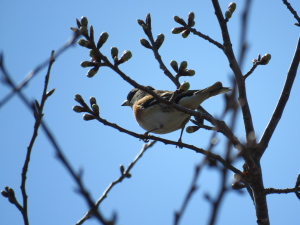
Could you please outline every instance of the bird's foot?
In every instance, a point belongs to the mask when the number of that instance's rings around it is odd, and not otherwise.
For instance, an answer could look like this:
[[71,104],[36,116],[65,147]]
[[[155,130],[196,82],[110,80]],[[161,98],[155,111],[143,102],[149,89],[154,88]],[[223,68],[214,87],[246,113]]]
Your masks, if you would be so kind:
[[183,144],[181,140],[181,136],[178,140],[178,145],[176,145],[176,149],[177,147],[178,146],[181,150],[183,148]]
[[149,134],[149,132],[145,132],[143,135],[146,137],[144,138],[139,139],[139,141],[142,140],[146,143],[150,142],[149,141],[149,139],[147,138]]

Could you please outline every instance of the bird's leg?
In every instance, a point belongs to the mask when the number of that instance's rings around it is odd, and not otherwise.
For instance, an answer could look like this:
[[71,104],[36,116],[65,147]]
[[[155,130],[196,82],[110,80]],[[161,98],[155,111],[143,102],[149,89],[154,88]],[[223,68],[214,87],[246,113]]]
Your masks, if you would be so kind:
[[[190,118],[190,117],[186,119],[183,123],[181,131],[180,138],[178,140],[178,146],[179,148],[183,148],[182,143],[182,137],[184,129]],[[177,144],[176,147],[177,149]]]
[[151,130],[146,132],[143,134],[145,137],[144,139],[139,139],[142,140],[146,143],[150,141],[146,138],[149,134],[149,133],[162,128],[162,125],[161,125],[157,128],[155,128]]

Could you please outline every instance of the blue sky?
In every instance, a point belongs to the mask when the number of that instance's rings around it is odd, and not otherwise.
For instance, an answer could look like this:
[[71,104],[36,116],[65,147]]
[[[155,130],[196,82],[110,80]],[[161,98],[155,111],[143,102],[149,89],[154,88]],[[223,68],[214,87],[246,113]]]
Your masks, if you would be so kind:
[[[134,57],[120,66],[121,70],[142,85],[150,85],[158,89],[175,90],[175,86],[160,70],[151,50],[142,47],[138,39],[147,37],[135,19],[145,19],[147,13],[151,12],[153,36],[164,33],[165,41],[159,51],[165,64],[173,72],[168,63],[173,59],[179,62],[186,60],[189,68],[196,70],[196,76],[182,79],[190,82],[192,89],[202,89],[220,80],[224,86],[230,86],[231,71],[225,56],[217,47],[192,34],[186,39],[171,33],[171,29],[178,26],[173,19],[174,14],[186,19],[189,12],[195,12],[196,29],[222,44],[221,32],[210,1],[153,1],[149,3],[140,1],[2,1],[0,12],[0,23],[2,31],[0,37],[0,49],[4,54],[4,62],[15,82],[20,82],[30,70],[50,56],[51,50],[56,50],[72,36],[69,27],[76,26],[75,19],[85,15],[94,27],[95,39],[105,30],[110,36],[100,51],[110,59],[110,47],[117,46],[121,54],[124,50],[130,50]],[[110,183],[120,176],[119,165],[123,164],[126,168],[142,148],[143,143],[137,139],[94,121],[84,122],[81,114],[74,113],[71,107],[77,103],[73,100],[75,94],[81,94],[86,101],[92,96],[96,97],[102,118],[138,133],[145,133],[135,121],[130,108],[120,106],[133,87],[108,68],[101,68],[94,78],[86,78],[87,69],[79,67],[81,61],[89,60],[88,50],[77,45],[58,57],[51,70],[49,89],[56,88],[55,93],[47,100],[44,110],[44,118],[74,168],[84,170],[83,179],[94,200],[98,199]],[[175,210],[180,208],[193,176],[195,165],[202,160],[203,156],[187,149],[181,149],[159,143],[149,149],[131,171],[132,177],[115,186],[100,206],[102,213],[108,217],[115,211],[118,216],[118,224],[172,224]],[[271,53],[272,58],[268,66],[259,66],[246,82],[247,94],[256,134],[259,139],[268,123],[280,95],[299,35],[299,28],[293,25],[296,21],[281,1],[254,1],[250,12],[247,39],[249,46],[242,70],[245,74],[252,66],[252,60],[259,54]],[[33,149],[27,175],[28,211],[30,224],[75,224],[86,212],[88,208],[82,197],[75,192],[76,185],[60,162],[55,158],[54,150],[41,129]],[[293,187],[299,171],[299,123],[298,119],[300,87],[299,79],[296,77],[286,108],[261,162],[265,187],[282,188]],[[0,189],[9,186],[15,190],[17,198],[21,204],[21,173],[27,149],[33,130],[34,120],[32,114],[15,95],[0,111]],[[182,219],[180,224],[207,224],[211,206],[202,196],[208,192],[213,199],[218,193],[220,174],[217,170],[205,167],[198,181],[200,188],[193,197]],[[256,220],[253,204],[248,194],[241,195],[231,191],[225,196],[216,224],[254,224]],[[298,221],[299,201],[294,194],[267,196],[271,224],[294,224]],[[236,1],[237,8],[228,25],[234,51],[238,54],[242,11],[244,1]],[[23,224],[22,218],[16,207],[0,197],[0,216],[2,224]],[[29,99],[41,99],[46,68],[22,90]],[[183,133],[183,141],[205,149],[209,146],[210,131],[201,130],[192,134]],[[203,105],[212,115],[219,117],[224,107],[222,95],[205,101]],[[245,136],[241,113],[239,111],[235,133],[243,142]],[[214,150],[219,154],[224,154],[224,139],[219,135],[220,142]],[[160,137],[178,140],[180,130]],[[0,98],[10,92],[9,88],[0,84]],[[300,14],[300,1],[290,0],[295,10]],[[221,8],[225,12],[230,1],[220,1]],[[233,175],[230,171],[228,186],[233,182]],[[92,218],[84,224],[98,224]],[[240,161],[234,165],[240,169],[244,162]]]

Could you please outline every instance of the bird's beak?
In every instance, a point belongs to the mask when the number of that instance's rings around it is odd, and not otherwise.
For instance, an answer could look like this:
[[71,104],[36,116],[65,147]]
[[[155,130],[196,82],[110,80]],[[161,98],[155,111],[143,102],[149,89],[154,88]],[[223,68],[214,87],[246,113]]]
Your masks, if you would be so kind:
[[130,106],[130,102],[127,100],[126,100],[120,105],[123,106]]

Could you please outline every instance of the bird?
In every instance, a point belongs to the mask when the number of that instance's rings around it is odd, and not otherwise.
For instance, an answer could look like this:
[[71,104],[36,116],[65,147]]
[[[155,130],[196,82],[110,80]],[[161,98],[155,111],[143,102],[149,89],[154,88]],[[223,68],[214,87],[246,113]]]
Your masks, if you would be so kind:
[[[181,143],[183,131],[191,116],[188,114],[177,110],[171,106],[163,103],[155,99],[153,96],[142,90],[134,87],[128,94],[126,100],[120,106],[129,106],[132,108],[135,119],[139,125],[146,131],[144,135],[148,136],[149,133],[162,134],[170,133],[177,130],[181,129],[181,133],[178,142]],[[213,96],[230,91],[232,90],[227,87],[223,87],[222,83],[218,81],[212,85],[204,89],[194,90],[188,90],[178,94],[175,98],[174,103],[189,109],[194,110],[205,100]],[[170,100],[170,99],[174,92],[173,91],[157,90],[150,86],[146,87],[166,100]],[[143,140],[147,141],[147,137]]]

